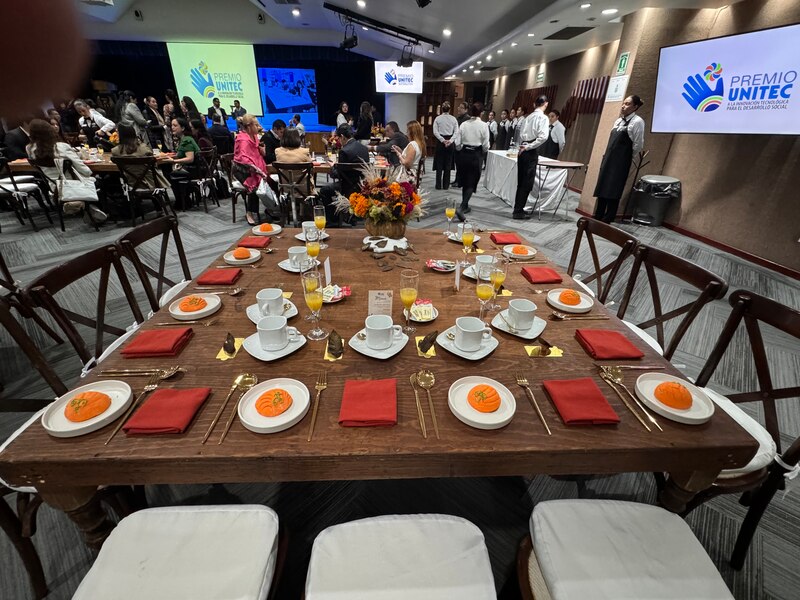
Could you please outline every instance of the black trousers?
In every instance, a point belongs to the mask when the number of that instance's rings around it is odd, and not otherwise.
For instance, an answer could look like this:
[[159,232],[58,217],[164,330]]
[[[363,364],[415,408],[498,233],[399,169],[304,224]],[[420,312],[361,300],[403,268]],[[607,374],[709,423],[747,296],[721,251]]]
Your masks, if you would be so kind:
[[247,212],[255,214],[257,216],[259,215],[260,205],[260,201],[258,196],[255,190],[247,194],[245,203]]
[[538,152],[534,149],[526,150],[518,155],[518,179],[513,214],[518,215],[524,214],[524,209],[529,195],[533,188],[538,164]]
[[594,215],[592,216],[596,219],[609,224],[614,222],[618,209],[620,201],[620,198],[612,199],[598,197]]
[[326,222],[332,224],[335,222],[336,214],[333,204],[336,198],[337,193],[341,192],[341,183],[337,181],[320,188],[319,193],[319,199],[325,208],[326,214]]
[[481,169],[482,153],[480,149],[472,149],[464,148],[456,155],[457,159],[458,175],[462,189],[462,196],[461,209],[467,208],[471,197],[477,188],[481,174]]
[[175,208],[178,210],[186,210],[189,206],[189,196],[188,189],[192,175],[189,171],[182,169],[178,169],[172,171],[169,175],[169,179],[176,199]]

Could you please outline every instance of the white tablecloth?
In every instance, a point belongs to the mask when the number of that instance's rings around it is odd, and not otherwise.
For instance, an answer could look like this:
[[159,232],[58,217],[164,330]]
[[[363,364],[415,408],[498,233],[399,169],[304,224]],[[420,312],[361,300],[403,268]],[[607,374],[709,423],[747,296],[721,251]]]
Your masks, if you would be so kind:
[[[517,158],[506,156],[506,151],[489,150],[483,181],[487,190],[503,199],[507,203],[513,205],[517,188]],[[568,169],[556,168],[545,168],[541,166],[551,162],[557,162],[539,156],[539,166],[533,189],[528,199],[529,203],[533,204],[539,196],[541,200],[538,209],[543,209],[556,204],[567,181],[568,175]],[[539,194],[542,180],[544,185]]]

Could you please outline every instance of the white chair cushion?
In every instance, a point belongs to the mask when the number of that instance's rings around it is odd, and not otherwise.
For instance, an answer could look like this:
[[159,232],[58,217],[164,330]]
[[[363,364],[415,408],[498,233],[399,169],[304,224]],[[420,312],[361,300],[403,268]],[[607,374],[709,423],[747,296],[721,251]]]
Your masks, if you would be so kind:
[[720,473],[719,478],[732,478],[756,471],[768,466],[774,459],[777,453],[777,448],[775,442],[769,432],[759,423],[745,412],[737,405],[730,400],[711,389],[706,387],[702,389],[712,400],[716,405],[724,411],[733,419],[758,442],[759,447],[755,455],[746,466],[736,469],[724,470]]
[[233,179],[231,186],[233,190],[242,191],[246,191],[246,189],[242,183],[235,179]]
[[159,307],[162,308],[167,305],[183,291],[191,282],[185,280],[178,283],[165,292],[162,296],[159,301]]
[[305,600],[408,600],[412,598],[430,600],[485,600],[497,598],[487,549],[481,531],[469,521],[453,516],[432,514],[428,515],[392,515],[360,520],[331,527],[323,531],[314,541],[306,583]]
[[139,511],[122,520],[109,536],[95,562],[75,593],[73,600],[113,599],[118,600],[174,600],[181,599],[204,600],[262,600],[267,597],[275,566],[278,543],[278,516],[265,506],[237,505],[157,508]]
[[[7,447],[23,432],[31,425],[38,420],[39,420],[46,409],[45,407],[34,414],[22,425],[11,434],[0,446],[0,455],[4,452]],[[21,487],[11,485],[0,478],[0,483],[15,491],[23,493],[37,493],[36,488],[23,486]]]
[[0,182],[0,194],[4,194],[8,195],[13,193],[16,191],[27,193],[32,193],[38,191],[39,187],[34,183],[17,183],[16,190],[15,190],[13,185],[10,182],[6,183]]
[[[30,183],[35,182],[35,177],[31,175],[18,175],[14,177],[14,181],[18,184],[23,183]],[[12,181],[10,177],[6,177],[4,178],[0,178],[0,184],[11,184]]]
[[623,320],[623,323],[643,341],[654,350],[663,356],[663,350],[657,340],[636,325],[628,321]]
[[530,527],[534,550],[553,600],[643,600],[668,599],[697,600],[734,599],[706,552],[683,519],[659,507],[628,502],[604,500],[562,500],[542,502],[536,505],[530,520]]

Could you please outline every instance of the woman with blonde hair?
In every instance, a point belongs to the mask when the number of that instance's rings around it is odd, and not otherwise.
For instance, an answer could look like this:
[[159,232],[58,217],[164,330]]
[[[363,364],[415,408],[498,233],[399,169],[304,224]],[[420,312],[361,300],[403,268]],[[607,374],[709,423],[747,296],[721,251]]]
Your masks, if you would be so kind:
[[426,146],[424,133],[421,125],[417,120],[407,122],[407,130],[406,134],[409,141],[405,148],[401,150],[399,146],[392,146],[392,151],[398,155],[401,167],[405,167],[405,172],[408,180],[415,183],[417,178],[417,169],[419,161],[425,158],[425,150]]

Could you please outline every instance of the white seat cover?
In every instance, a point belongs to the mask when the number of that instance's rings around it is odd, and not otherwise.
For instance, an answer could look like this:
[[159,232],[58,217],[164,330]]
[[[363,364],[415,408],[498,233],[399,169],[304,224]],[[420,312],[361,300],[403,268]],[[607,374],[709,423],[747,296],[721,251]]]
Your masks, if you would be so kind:
[[17,191],[26,193],[30,193],[38,191],[39,187],[34,183],[23,183],[17,182],[16,191],[10,182],[6,183],[0,182],[0,194],[4,194],[8,195],[13,193]]
[[636,325],[628,321],[623,320],[623,323],[650,347],[661,355],[663,355],[663,350],[657,340]]
[[[14,180],[17,184],[22,183],[30,183],[35,182],[35,177],[31,175],[14,175]],[[6,183],[11,184],[12,181],[10,177],[6,177],[4,178],[0,178],[0,184],[4,184]]]
[[232,189],[240,191],[246,191],[246,189],[243,184],[238,181],[238,180],[234,179],[232,182],[232,186],[231,184]]
[[167,305],[183,291],[191,282],[185,280],[180,282],[173,286],[163,294],[159,301],[159,307],[162,308]]
[[323,531],[314,541],[306,584],[306,600],[483,600],[496,599],[495,587],[487,550],[482,533],[473,523],[457,517],[432,514],[428,515],[392,515],[360,520],[331,527]]
[[776,444],[767,430],[759,423],[729,399],[706,387],[702,389],[712,400],[717,406],[723,410],[754,438],[758,442],[759,447],[755,455],[746,466],[736,469],[724,470],[720,473],[719,478],[730,478],[753,472],[768,466],[776,456],[777,450]]
[[142,510],[123,519],[110,535],[92,567],[73,596],[73,600],[179,600],[264,600],[267,596],[275,566],[278,543],[278,516],[265,506],[237,505],[227,506],[172,507]]
[[[39,419],[46,409],[45,407],[34,414],[22,425],[11,434],[0,446],[0,456],[4,452],[7,447],[22,433],[31,425]],[[12,486],[0,478],[0,483],[15,491],[23,493],[37,493],[37,490],[33,487],[24,487]]]
[[683,519],[659,507],[628,502],[604,500],[562,500],[542,502],[536,505],[530,520],[530,529],[536,556],[553,600],[699,600],[734,599],[706,552]]

